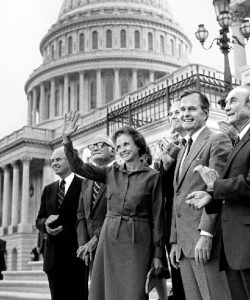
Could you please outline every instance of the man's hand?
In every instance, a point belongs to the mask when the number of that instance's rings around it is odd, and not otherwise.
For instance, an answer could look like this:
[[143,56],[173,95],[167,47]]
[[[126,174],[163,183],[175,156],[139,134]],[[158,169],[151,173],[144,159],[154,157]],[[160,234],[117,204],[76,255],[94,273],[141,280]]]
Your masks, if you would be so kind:
[[155,275],[159,275],[162,270],[163,266],[162,264],[162,260],[159,258],[153,258],[153,262],[154,270]]
[[177,245],[173,243],[171,247],[170,256],[170,261],[172,265],[175,269],[178,269],[179,268],[179,264],[180,254],[181,256],[180,250]]
[[220,131],[228,135],[228,136],[231,140],[233,142],[236,140],[239,133],[235,128],[235,127],[224,121],[219,121],[218,124]]
[[170,156],[175,160],[177,159],[177,156],[181,148],[181,147],[174,142],[171,142],[164,138],[160,141],[160,148],[162,152],[166,153]]
[[89,261],[93,261],[93,253],[95,250],[97,246],[98,242],[98,238],[94,235],[89,242],[84,245],[79,247],[77,251],[77,257],[78,257],[85,261],[85,264],[88,265]]
[[65,114],[64,119],[64,121],[62,129],[62,133],[64,141],[68,139],[77,129],[78,127],[77,122],[80,116],[79,112],[75,111],[70,111],[70,112]]
[[190,206],[194,208],[195,209],[201,209],[211,202],[212,200],[212,198],[207,192],[203,191],[197,191],[190,193],[187,197],[185,203]]
[[49,227],[49,224],[57,219],[59,215],[51,215],[46,219],[45,223],[45,227],[48,234],[55,236],[60,233],[63,229],[62,225],[56,228],[52,229]]
[[213,190],[215,180],[219,178],[219,175],[217,171],[208,167],[200,165],[197,165],[193,170],[193,172],[198,172],[201,176],[203,180],[207,186],[208,190]]
[[201,235],[196,245],[195,250],[195,260],[197,264],[202,264],[206,263],[210,259],[210,255],[212,246],[212,237],[205,236]]

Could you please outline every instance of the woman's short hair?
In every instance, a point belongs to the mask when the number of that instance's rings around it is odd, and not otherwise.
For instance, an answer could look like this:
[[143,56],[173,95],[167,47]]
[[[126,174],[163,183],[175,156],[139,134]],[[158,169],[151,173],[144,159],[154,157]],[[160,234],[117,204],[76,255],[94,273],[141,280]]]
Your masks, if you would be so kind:
[[144,137],[140,132],[133,128],[129,126],[124,126],[117,129],[112,136],[112,141],[115,145],[116,143],[116,141],[119,136],[124,134],[125,135],[131,136],[134,142],[139,149],[139,156],[141,156],[145,154],[147,145]]

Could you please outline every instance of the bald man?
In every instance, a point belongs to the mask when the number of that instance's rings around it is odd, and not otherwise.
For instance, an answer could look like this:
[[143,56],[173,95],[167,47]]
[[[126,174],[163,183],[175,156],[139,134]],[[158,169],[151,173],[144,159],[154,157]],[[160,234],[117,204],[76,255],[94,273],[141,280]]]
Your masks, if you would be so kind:
[[78,202],[81,189],[82,180],[71,172],[68,162],[62,149],[56,149],[53,153],[51,159],[51,165],[56,175],[59,175],[59,180],[48,185],[44,189],[42,194],[40,207],[36,221],[36,225],[39,230],[48,234],[48,236],[45,247],[44,260],[44,264],[43,268],[46,273],[48,278],[51,295],[51,300],[58,300],[87,299],[87,293],[88,289],[86,272],[84,264],[81,260],[77,258],[76,253],[78,246],[76,228]]

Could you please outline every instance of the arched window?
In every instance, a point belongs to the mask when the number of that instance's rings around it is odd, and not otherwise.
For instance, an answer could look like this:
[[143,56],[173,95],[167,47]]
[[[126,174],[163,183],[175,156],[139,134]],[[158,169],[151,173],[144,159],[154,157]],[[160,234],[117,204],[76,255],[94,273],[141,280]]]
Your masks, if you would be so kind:
[[55,95],[55,116],[58,116],[59,114],[59,104],[60,106],[59,101],[59,90],[56,90]]
[[126,48],[126,32],[123,28],[120,33],[120,47],[122,48]]
[[18,257],[17,250],[15,247],[12,251],[11,256],[12,254],[11,265],[11,271],[17,271],[17,261]]
[[90,108],[92,109],[96,108],[96,82],[94,81],[93,80],[90,84]]
[[79,36],[79,52],[84,52],[85,48],[85,44],[84,46],[85,40],[84,33],[81,33]]
[[165,47],[164,38],[162,34],[160,37],[160,52],[163,53],[165,52]]
[[93,31],[92,36],[92,49],[98,49],[98,32],[97,31]]
[[111,30],[107,30],[106,33],[106,48],[112,48],[112,31]]
[[54,45],[51,45],[51,59],[54,59],[55,54],[54,51]]
[[58,44],[58,56],[61,57],[62,57],[62,41],[60,40]]
[[113,100],[113,78],[110,76],[108,76],[105,83],[105,97],[106,103],[107,103]]
[[179,57],[183,56],[182,55],[182,45],[180,44],[179,43],[178,52]]
[[134,39],[135,49],[140,49],[140,33],[137,29],[134,33]]
[[171,55],[173,55],[173,57],[175,53],[174,52],[174,42],[171,38],[170,43],[171,51]]
[[153,50],[153,36],[151,32],[149,32],[148,35],[148,50],[151,51]]
[[68,38],[68,53],[69,55],[72,54],[73,50],[73,40],[71,36]]

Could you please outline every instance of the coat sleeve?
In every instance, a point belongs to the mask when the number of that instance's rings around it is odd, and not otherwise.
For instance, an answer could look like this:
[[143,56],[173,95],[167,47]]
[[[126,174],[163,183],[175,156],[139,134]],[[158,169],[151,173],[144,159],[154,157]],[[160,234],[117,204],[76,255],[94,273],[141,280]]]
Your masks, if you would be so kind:
[[158,173],[155,181],[153,190],[152,209],[152,220],[153,226],[152,231],[154,246],[154,257],[158,257],[161,258],[164,244],[164,210],[162,192],[162,184],[161,177],[160,173]]
[[77,226],[76,226],[78,242],[78,246],[81,246],[87,243],[89,239],[88,231],[87,226],[85,211],[83,201],[84,194],[83,196],[83,187],[79,197],[79,203],[77,213]]
[[41,202],[40,207],[37,218],[36,219],[36,226],[41,232],[45,233],[47,232],[45,228],[45,222],[48,217],[48,211],[47,213],[46,203],[47,193],[48,187],[46,186],[43,191],[41,198]]
[[82,159],[79,157],[78,152],[77,150],[73,148],[72,142],[70,142],[64,144],[64,148],[66,157],[68,161],[72,172],[73,172],[78,175],[86,178],[92,180],[100,182],[105,184],[106,182],[106,175],[108,171],[109,167],[99,167],[89,163],[84,163]]
[[226,179],[219,179],[215,181],[214,188],[214,199],[221,200],[237,200],[239,197],[242,201],[243,199],[249,201],[250,199],[250,170],[249,170],[247,175],[241,174],[235,177],[230,178]]
[[[230,140],[227,135],[223,134],[219,134],[215,136],[214,136],[211,142],[210,149],[208,167],[213,169],[217,171],[220,176],[223,172],[227,161],[228,156],[232,148],[232,144]],[[205,231],[214,235],[216,233],[219,223],[219,214],[217,213],[208,215],[205,209],[203,209],[202,215],[198,229],[201,230]]]

